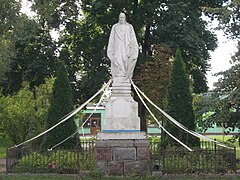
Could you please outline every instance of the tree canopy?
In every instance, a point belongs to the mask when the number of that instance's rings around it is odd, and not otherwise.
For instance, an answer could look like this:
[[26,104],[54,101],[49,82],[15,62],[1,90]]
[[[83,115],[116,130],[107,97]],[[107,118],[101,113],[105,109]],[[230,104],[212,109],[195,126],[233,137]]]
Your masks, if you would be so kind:
[[15,49],[13,39],[13,32],[15,28],[15,24],[17,23],[19,15],[20,9],[20,4],[18,1],[12,0],[0,0],[1,5],[0,10],[0,69],[1,67],[0,75],[0,79],[1,81],[5,77],[5,73],[9,71],[10,70],[10,66],[11,60],[15,55]]
[[[234,40],[238,41],[237,52],[233,55],[231,60],[232,66],[231,68],[225,71],[216,74],[219,78],[218,83],[216,83],[216,87],[215,91],[218,97],[219,106],[214,106],[218,113],[214,113],[215,116],[219,116],[220,117],[212,120],[217,124],[220,118],[225,127],[229,127],[232,129],[239,128],[240,108],[240,93],[239,89],[240,85],[240,47],[239,43],[240,33],[240,0],[226,0],[222,7],[214,8],[207,8],[206,11],[207,13],[210,12],[212,19],[217,18],[219,21],[219,28],[223,30],[227,36]],[[221,109],[221,108],[225,110],[223,116],[221,116],[221,113],[217,110]],[[238,138],[240,143],[240,131],[236,137]]]
[[[217,40],[214,34],[206,28],[207,24],[201,17],[205,8],[218,8],[223,6],[224,0],[216,0],[212,1],[208,0],[195,1],[179,0],[174,1],[156,0],[151,1],[141,0],[114,1],[104,0],[96,0],[92,1],[86,0],[64,0],[60,2],[56,0],[43,1],[37,0],[31,0],[32,4],[32,10],[37,13],[36,20],[27,20],[20,15],[23,20],[19,20],[18,27],[15,34],[24,34],[24,36],[19,36],[13,44],[17,48],[16,56],[10,66],[10,72],[5,76],[8,78],[2,81],[3,91],[7,93],[11,93],[19,90],[22,80],[30,81],[32,87],[37,86],[42,83],[44,78],[55,74],[55,56],[60,55],[60,59],[64,60],[67,66],[70,81],[73,82],[74,97],[83,101],[93,94],[109,76],[109,61],[106,55],[106,48],[110,31],[112,25],[118,21],[119,12],[124,11],[127,15],[127,19],[134,27],[141,50],[137,66],[139,67],[153,56],[154,44],[165,44],[174,52],[178,46],[182,48],[182,55],[185,60],[187,72],[191,75],[193,83],[193,91],[198,93],[207,91],[206,78],[206,72],[209,68],[208,62],[210,58],[209,51],[213,51],[216,47]],[[65,29],[61,32],[59,42],[54,42],[49,35],[50,30],[56,29],[60,30],[62,26]],[[55,54],[57,46],[61,53]],[[23,29],[31,26],[33,29]],[[19,9],[14,11],[17,15]],[[43,72],[38,70],[43,68]]]
[[40,85],[44,83],[44,78],[54,75],[55,67],[55,45],[50,35],[49,31],[42,29],[37,22],[28,18],[25,14],[20,17],[18,17],[18,21],[14,23],[14,28],[11,42],[15,51],[14,56],[11,56],[9,66],[9,70],[5,73],[4,77],[0,82],[2,89],[4,94],[10,94],[16,92],[21,89],[22,82],[26,81],[30,83],[30,89],[34,89],[35,87]]
[[[100,72],[103,77],[108,75],[109,60],[106,57],[106,48],[111,26],[118,21],[118,16],[119,12],[124,11],[127,15],[127,20],[134,26],[141,49],[140,59],[138,65],[139,65],[148,59],[147,56],[152,56],[153,51],[152,46],[159,43],[164,43],[170,47],[174,52],[177,46],[181,47],[183,52],[183,56],[186,61],[188,73],[192,75],[194,92],[202,92],[207,91],[206,79],[205,74],[209,67],[208,61],[210,57],[208,51],[213,51],[216,47],[216,36],[206,28],[206,22],[201,19],[201,8],[203,5],[210,6],[218,6],[221,4],[207,3],[205,0],[200,3],[196,3],[196,1],[148,1],[138,1],[134,0],[122,1],[94,0],[96,1],[83,0],[81,6],[83,13],[82,19],[79,20],[66,27],[65,33],[62,37],[67,40],[65,43],[73,56],[78,58],[83,65],[83,71],[88,75],[83,75],[82,79],[84,88],[84,79],[94,81],[96,72]],[[100,86],[92,86],[95,90]]]
[[[117,0],[113,1],[107,0],[50,0],[46,1],[38,0],[29,0],[32,4],[31,8],[37,15],[33,18],[28,17],[20,12],[21,4],[18,0],[0,0],[1,5],[0,10],[0,85],[3,96],[15,95],[23,89],[23,83],[27,82],[34,98],[37,99],[37,87],[44,83],[46,78],[56,76],[56,65],[58,60],[65,62],[67,72],[73,93],[74,104],[84,101],[93,95],[110,76],[109,70],[110,62],[106,55],[106,50],[111,27],[118,21],[119,12],[125,12],[129,23],[133,24],[140,47],[140,53],[134,75],[137,84],[160,106],[164,106],[171,64],[170,58],[179,46],[186,68],[186,72],[190,77],[190,88],[195,93],[207,92],[206,73],[209,69],[210,52],[217,48],[217,40],[215,34],[207,28],[207,23],[202,17],[203,13],[213,18],[218,18],[221,22],[222,28],[234,38],[239,38],[239,0],[202,0],[198,1],[190,0],[177,0],[173,1],[161,0]],[[228,89],[234,90],[239,87],[238,82],[239,60],[234,60],[235,67],[222,74],[225,79],[220,80],[221,90]],[[54,41],[51,36],[53,29],[61,34],[58,41]],[[237,79],[235,84],[226,79]],[[153,98],[155,94],[159,94],[157,98]],[[234,57],[237,59],[240,53]]]

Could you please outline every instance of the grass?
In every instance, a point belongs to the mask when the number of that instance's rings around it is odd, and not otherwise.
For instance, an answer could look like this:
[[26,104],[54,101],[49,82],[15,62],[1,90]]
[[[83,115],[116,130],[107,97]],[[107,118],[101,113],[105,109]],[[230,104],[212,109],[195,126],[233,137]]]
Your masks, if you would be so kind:
[[6,148],[4,147],[0,147],[0,159],[3,158],[7,157],[6,156]]
[[[225,142],[232,138],[232,135],[208,135],[209,138],[216,139],[216,140],[221,142]],[[234,143],[230,143],[233,145],[239,148],[239,144],[236,140]]]
[[[208,135],[209,138],[215,139],[220,142],[225,142],[229,140],[230,138],[231,140],[232,135]],[[236,147],[236,156],[239,160],[240,158],[240,149],[239,142],[235,141],[234,143],[228,142],[229,143]]]
[[239,176],[225,177],[208,177],[210,178],[202,177],[162,177],[80,177],[62,176],[22,176],[16,175],[18,176],[0,176],[0,180],[100,180],[98,179],[105,180],[119,180],[117,179],[124,180],[133,180],[131,179],[138,180],[157,180],[161,179],[166,180],[171,179],[171,180],[175,179],[180,180],[204,180],[208,179],[215,180],[237,180],[240,178]]

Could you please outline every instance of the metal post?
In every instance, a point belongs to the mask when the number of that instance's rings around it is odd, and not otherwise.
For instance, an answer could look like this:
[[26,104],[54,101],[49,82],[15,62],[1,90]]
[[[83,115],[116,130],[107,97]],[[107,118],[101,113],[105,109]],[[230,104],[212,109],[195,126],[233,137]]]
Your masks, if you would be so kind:
[[233,165],[233,169],[236,175],[237,173],[236,160],[236,147],[234,147],[234,154]]
[[9,155],[9,151],[8,153],[9,150],[7,146],[6,151],[6,174],[8,174],[9,170],[9,159],[8,161]]

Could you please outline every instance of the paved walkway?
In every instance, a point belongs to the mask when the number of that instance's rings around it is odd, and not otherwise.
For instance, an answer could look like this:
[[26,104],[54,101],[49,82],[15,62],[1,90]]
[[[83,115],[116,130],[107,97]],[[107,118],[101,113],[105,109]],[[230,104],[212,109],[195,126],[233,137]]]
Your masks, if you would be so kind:
[[0,174],[3,173],[7,172],[6,171],[6,159],[0,159]]

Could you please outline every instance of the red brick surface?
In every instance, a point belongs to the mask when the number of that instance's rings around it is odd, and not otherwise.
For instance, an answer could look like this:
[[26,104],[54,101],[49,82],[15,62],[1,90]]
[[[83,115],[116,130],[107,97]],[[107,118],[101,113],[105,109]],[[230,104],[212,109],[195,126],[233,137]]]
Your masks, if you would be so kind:
[[108,173],[109,175],[113,175],[122,176],[124,174],[123,169],[123,162],[117,162],[111,161],[113,162],[109,162],[108,167]]
[[149,147],[149,143],[148,140],[135,140],[135,145],[134,143],[135,147]]
[[148,175],[150,172],[149,166],[149,162],[147,161],[137,161],[133,162],[124,162],[124,175]]
[[110,148],[95,148],[94,153],[95,160],[111,161],[112,159],[112,149]]
[[150,158],[150,152],[148,147],[137,147],[137,159],[140,160],[149,160]]

